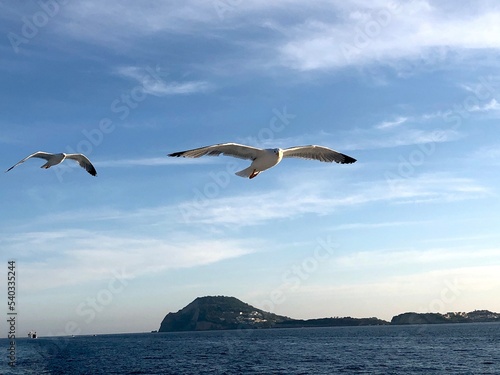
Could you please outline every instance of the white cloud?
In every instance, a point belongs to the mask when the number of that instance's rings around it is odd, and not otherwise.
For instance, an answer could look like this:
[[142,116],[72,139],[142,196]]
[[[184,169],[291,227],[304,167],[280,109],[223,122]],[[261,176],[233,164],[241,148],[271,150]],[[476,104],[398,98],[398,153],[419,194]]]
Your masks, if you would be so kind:
[[488,102],[482,105],[480,104],[475,105],[470,107],[469,110],[471,112],[482,112],[499,111],[500,109],[500,103],[494,98]]
[[482,9],[478,13],[467,12],[450,15],[448,10],[425,1],[378,3],[377,5],[352,1],[345,4],[343,18],[338,8],[336,21],[320,21],[314,18],[294,27],[289,39],[280,49],[283,65],[300,70],[330,69],[353,65],[376,63],[387,63],[401,59],[414,59],[430,53],[442,54],[452,50],[460,51],[465,50],[500,49],[500,40],[496,37],[500,32],[500,12],[496,9]]
[[483,165],[500,166],[500,145],[494,145],[486,146],[482,147],[475,151],[470,154],[466,160],[466,161],[475,165]]
[[[401,0],[364,2],[357,0],[347,0],[342,2],[320,1],[304,6],[303,2],[292,0],[278,0],[271,2],[260,1],[246,2],[221,1],[223,12],[217,2],[158,2],[148,1],[140,4],[130,1],[110,4],[96,1],[72,2],[64,6],[64,12],[53,19],[53,28],[58,36],[84,41],[120,50],[137,48],[144,54],[155,55],[155,51],[142,51],[141,38],[157,38],[159,42],[167,35],[184,35],[203,33],[223,42],[245,46],[238,57],[232,56],[240,65],[251,60],[253,68],[257,65],[269,68],[284,66],[303,71],[328,69],[377,63],[392,66],[399,60],[432,60],[437,56],[437,61],[446,61],[450,53],[500,48],[500,11],[495,3],[481,1],[476,7],[458,6],[421,0],[406,2]],[[173,82],[165,87],[157,83],[149,87],[151,95],[165,95],[197,92],[209,89],[206,82]],[[202,62],[197,66],[221,72],[220,61]],[[256,28],[267,31],[265,35],[238,33],[243,26],[249,29]]]
[[168,82],[161,75],[159,67],[154,68],[148,67],[144,69],[132,66],[118,68],[117,71],[119,75],[136,80],[142,87],[144,93],[157,96],[174,95],[180,95],[206,92],[211,86],[205,81],[190,81],[182,82],[172,81]]
[[[215,238],[205,239],[200,236],[196,239],[190,234],[177,233],[166,238],[153,238],[129,234],[103,234],[95,231],[71,230],[41,233],[35,232],[19,233],[9,242],[10,253],[15,253],[18,260],[23,266],[23,284],[28,291],[41,290],[68,285],[80,285],[88,282],[107,279],[112,272],[124,272],[128,278],[135,278],[144,275],[172,269],[201,266],[245,255],[255,251],[255,241],[250,248],[243,240],[229,239],[220,240]],[[43,276],[49,268],[51,278]],[[43,260],[39,260],[39,254],[43,254]],[[27,250],[36,248],[36,252]]]
[[111,160],[99,161],[92,163],[97,167],[114,167],[112,168],[121,167],[146,166],[180,165],[181,164],[207,164],[211,162],[211,159],[193,159],[187,158],[180,160],[177,158],[173,158],[165,156],[165,157],[140,158],[134,159],[125,159]]
[[452,129],[438,130],[425,130],[406,128],[389,134],[385,133],[381,134],[379,132],[375,133],[371,130],[359,130],[355,131],[357,140],[345,144],[344,149],[353,150],[388,148],[411,145],[430,144],[455,141],[463,137],[462,133]]
[[168,83],[162,82],[143,82],[144,91],[149,94],[158,96],[182,94],[191,94],[196,93],[205,92],[211,87],[208,83],[204,81],[190,81],[188,82],[172,82]]
[[429,224],[431,221],[396,221],[392,222],[367,223],[353,223],[337,225],[331,229],[336,231],[347,230],[355,230],[368,228],[369,229],[385,228],[390,227],[388,228],[403,226],[409,226],[425,224]]
[[84,2],[72,2],[64,6],[64,17],[56,19],[65,33],[73,38],[92,42],[98,44],[104,44],[116,48],[124,48],[129,43],[134,42],[139,38],[165,31],[184,33],[192,31],[201,25],[217,19],[217,15],[211,3],[195,2],[190,1],[182,2],[168,2],[146,1],[140,4],[133,1],[125,1],[117,3],[106,3],[91,0]]
[[[87,210],[60,212],[32,218],[30,225],[38,226],[48,222],[60,227],[71,226],[78,222],[93,223],[98,233],[100,221],[105,221],[111,228],[134,227],[136,236],[162,241],[173,233],[182,232],[186,224],[200,236],[208,236],[215,240],[214,234],[226,236],[241,234],[241,228],[264,225],[270,221],[285,220],[293,220],[304,215],[327,215],[356,206],[382,202],[393,204],[403,204],[419,202],[434,203],[483,198],[492,194],[488,187],[475,180],[441,173],[421,174],[408,178],[398,175],[396,168],[390,177],[360,182],[347,182],[339,174],[333,181],[325,179],[324,168],[315,170],[292,169],[286,172],[286,178],[281,179],[282,186],[277,186],[268,192],[251,193],[247,191],[229,196],[226,192],[213,196],[205,196],[203,188],[192,189],[192,197],[173,204],[144,207],[132,210],[114,209]],[[23,235],[20,240],[12,233],[9,237],[12,241],[39,241],[45,242],[56,241],[68,236],[76,239],[68,242],[75,243],[79,239],[92,234],[68,233],[66,228],[63,232],[34,233],[23,225],[8,230],[14,233],[19,232]],[[388,225],[405,225],[404,222],[385,224]],[[207,184],[216,185],[211,179]],[[236,175],[227,178],[240,179]],[[349,183],[349,189],[345,188],[345,183]],[[12,252],[22,251],[21,247]],[[30,238],[25,232],[32,233]],[[337,192],[333,196],[332,189]],[[219,187],[221,193],[223,188]]]
[[[402,204],[420,202],[424,203],[445,202],[481,198],[490,194],[490,189],[471,179],[455,177],[445,174],[422,174],[412,178],[396,177],[392,179],[369,181],[361,183],[351,183],[349,189],[339,188],[336,195],[332,196],[331,191],[336,187],[331,183],[327,183],[318,176],[314,178],[314,184],[308,183],[296,183],[292,188],[278,189],[272,192],[249,195],[218,198],[212,198],[204,197],[202,191],[190,201],[181,202],[178,206],[181,219],[191,224],[212,225],[229,225],[233,227],[242,227],[262,224],[270,220],[289,219],[306,214],[316,214],[323,215],[330,214],[342,208],[384,201],[396,204]],[[295,179],[288,174],[289,179],[298,182],[299,178]]]
[[384,121],[380,123],[375,126],[376,129],[385,129],[394,128],[408,121],[409,118],[408,117],[400,116],[391,121]]
[[491,195],[491,190],[487,187],[482,185],[471,179],[465,178],[455,177],[445,174],[435,173],[437,174],[423,174],[414,178],[396,177],[387,177],[386,183],[390,186],[390,192],[389,196],[394,203],[418,203],[449,202],[467,199],[474,199],[487,197]]
[[335,262],[342,267],[362,268],[391,267],[399,267],[405,265],[410,266],[418,264],[431,266],[440,265],[439,268],[443,269],[443,264],[455,265],[460,262],[464,261],[470,264],[492,260],[496,258],[498,254],[498,249],[483,249],[471,251],[471,248],[429,248],[427,249],[391,251],[368,251],[352,253],[335,259]]

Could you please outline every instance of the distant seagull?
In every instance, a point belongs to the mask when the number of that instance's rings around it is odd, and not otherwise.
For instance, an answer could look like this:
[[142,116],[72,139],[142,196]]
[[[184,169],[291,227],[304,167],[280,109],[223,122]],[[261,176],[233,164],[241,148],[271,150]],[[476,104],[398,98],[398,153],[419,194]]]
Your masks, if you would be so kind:
[[39,158],[47,160],[47,163],[46,163],[40,167],[47,169],[62,162],[66,159],[71,159],[77,161],[81,167],[85,169],[89,173],[93,176],[96,176],[97,173],[94,167],[86,156],[82,154],[67,154],[63,153],[53,154],[40,151],[32,154],[23,159],[5,171],[6,172],[10,171],[13,168],[31,158]]
[[356,159],[328,148],[314,145],[293,147],[285,149],[276,148],[272,149],[262,149],[234,143],[226,143],[208,146],[195,149],[172,153],[167,156],[174,157],[186,157],[197,158],[205,155],[214,156],[223,155],[232,156],[238,158],[252,160],[251,165],[247,168],[236,173],[237,176],[252,178],[256,177],[259,173],[272,167],[278,164],[282,159],[291,157],[318,160],[324,162],[334,162],[344,164],[349,164],[354,163]]

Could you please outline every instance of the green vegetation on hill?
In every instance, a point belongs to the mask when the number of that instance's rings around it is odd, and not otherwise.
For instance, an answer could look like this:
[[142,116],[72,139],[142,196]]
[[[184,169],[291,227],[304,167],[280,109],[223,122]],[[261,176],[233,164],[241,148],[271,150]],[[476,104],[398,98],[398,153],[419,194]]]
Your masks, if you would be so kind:
[[162,321],[159,332],[178,331],[219,330],[226,329],[251,328],[270,328],[278,323],[291,319],[258,309],[239,300],[233,297],[218,296],[198,297],[187,306],[175,313],[168,313]]
[[388,322],[374,318],[357,319],[349,317],[345,318],[329,318],[305,320],[297,320],[263,311],[232,297],[218,296],[198,297],[187,306],[175,313],[168,313],[162,321],[159,332],[212,330],[262,328],[287,328],[310,327],[347,326],[389,324]]
[[500,322],[500,314],[488,311],[489,310],[476,310],[468,313],[462,312],[449,312],[445,314],[435,313],[418,313],[410,312],[397,315],[392,318],[391,324],[396,325],[421,324],[432,324],[455,323],[466,323],[489,322]]
[[391,325],[426,324],[459,323],[484,322],[500,322],[500,314],[484,310],[477,310],[469,313],[457,312],[450,312],[445,314],[433,313],[420,313],[408,312],[393,317],[390,323],[374,317],[364,318],[341,317],[300,320],[278,315],[258,309],[233,297],[219,296],[198,297],[187,306],[175,313],[168,313],[162,321],[159,332],[194,331],[240,329],[277,328],[329,327],[342,326]]

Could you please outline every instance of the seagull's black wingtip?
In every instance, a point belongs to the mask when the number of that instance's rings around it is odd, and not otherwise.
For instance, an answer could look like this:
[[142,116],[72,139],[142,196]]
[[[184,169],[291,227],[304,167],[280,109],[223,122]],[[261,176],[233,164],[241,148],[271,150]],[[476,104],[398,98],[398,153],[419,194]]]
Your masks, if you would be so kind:
[[349,164],[354,163],[358,160],[357,159],[349,157],[347,161]]
[[343,159],[342,164],[351,164],[356,162],[357,161],[356,159],[351,157],[347,155],[344,155],[344,161]]
[[178,157],[182,156],[183,152],[173,152],[175,153],[168,154],[168,156],[173,157]]
[[97,172],[94,167],[89,167],[87,170],[87,172],[93,176],[97,176]]

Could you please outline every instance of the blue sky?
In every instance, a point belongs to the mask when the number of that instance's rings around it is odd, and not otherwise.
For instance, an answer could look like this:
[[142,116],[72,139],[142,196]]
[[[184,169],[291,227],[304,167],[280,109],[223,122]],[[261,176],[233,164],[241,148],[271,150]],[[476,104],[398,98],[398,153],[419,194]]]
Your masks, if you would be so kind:
[[[0,161],[6,169],[34,151],[85,153],[99,172],[95,179],[71,161],[45,171],[39,168],[43,162],[34,158],[1,176],[0,252],[5,280],[8,259],[16,259],[18,274],[18,333],[36,329],[41,335],[84,333],[142,332],[157,329],[166,312],[177,311],[200,295],[229,295],[266,310],[296,318],[341,316],[389,318],[404,311],[439,312],[487,309],[500,312],[499,194],[500,42],[500,7],[495,1],[316,1],[280,1],[62,2],[0,2],[1,105]],[[288,159],[250,181],[232,173],[249,165],[247,161],[224,157],[191,160],[166,157],[168,153],[222,142],[237,142],[259,147],[287,147],[309,144],[325,145],[358,159],[352,166]]]

